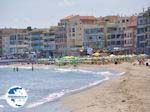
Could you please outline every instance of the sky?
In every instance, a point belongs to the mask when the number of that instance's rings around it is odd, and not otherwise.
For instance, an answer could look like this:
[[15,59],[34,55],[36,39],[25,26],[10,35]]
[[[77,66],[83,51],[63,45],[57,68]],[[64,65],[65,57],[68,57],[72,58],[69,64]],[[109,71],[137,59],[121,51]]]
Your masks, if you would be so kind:
[[137,13],[142,12],[143,8],[146,8],[150,6],[150,0],[0,0],[0,28],[5,28],[3,27],[10,28],[26,28],[27,26],[31,26],[34,28],[49,28],[50,26],[57,25],[60,19],[70,15],[75,15],[77,14],[82,15],[86,15],[90,16],[90,15],[98,17],[100,16],[115,15],[131,15]]

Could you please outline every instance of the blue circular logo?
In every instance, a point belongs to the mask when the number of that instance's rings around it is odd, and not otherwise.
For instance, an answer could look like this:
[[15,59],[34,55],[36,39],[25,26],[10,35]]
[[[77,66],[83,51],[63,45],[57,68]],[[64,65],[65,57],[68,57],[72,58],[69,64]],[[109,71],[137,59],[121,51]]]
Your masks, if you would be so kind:
[[7,102],[11,107],[18,108],[22,107],[26,102],[28,98],[27,91],[26,93],[25,89],[19,86],[14,86],[10,88],[9,88],[7,93],[6,96],[6,100]]

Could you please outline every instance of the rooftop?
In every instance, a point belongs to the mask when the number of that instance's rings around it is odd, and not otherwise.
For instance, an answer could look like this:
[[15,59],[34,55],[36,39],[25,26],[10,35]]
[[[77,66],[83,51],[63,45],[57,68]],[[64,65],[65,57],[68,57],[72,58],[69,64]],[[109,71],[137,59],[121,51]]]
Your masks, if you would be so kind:
[[96,17],[92,16],[85,16],[75,15],[72,15],[68,16],[64,18],[62,18],[68,20],[69,19],[73,19],[74,17],[78,17],[82,20],[93,20],[98,19]]

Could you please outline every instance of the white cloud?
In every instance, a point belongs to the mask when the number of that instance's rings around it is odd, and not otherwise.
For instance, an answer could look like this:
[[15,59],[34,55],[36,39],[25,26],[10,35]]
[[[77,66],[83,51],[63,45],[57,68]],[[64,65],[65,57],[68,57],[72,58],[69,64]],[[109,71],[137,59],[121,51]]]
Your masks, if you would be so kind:
[[63,0],[57,4],[62,7],[66,6],[69,7],[75,5],[75,3],[71,0]]

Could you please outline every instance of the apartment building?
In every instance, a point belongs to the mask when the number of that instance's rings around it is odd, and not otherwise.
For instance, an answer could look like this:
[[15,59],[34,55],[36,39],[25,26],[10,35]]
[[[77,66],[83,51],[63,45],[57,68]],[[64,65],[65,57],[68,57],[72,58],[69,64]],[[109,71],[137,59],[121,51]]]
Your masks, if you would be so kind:
[[127,22],[125,31],[123,32],[125,33],[124,38],[124,48],[125,54],[131,54],[136,52],[136,33],[137,21],[137,17],[136,16],[132,16],[127,19],[130,21]]
[[120,24],[119,17],[120,16],[111,16],[109,17],[109,16],[105,18],[104,16],[104,18],[105,22],[106,20],[105,27],[106,30],[105,31],[106,36],[105,34],[106,37],[105,37],[107,41],[107,46],[108,50],[113,52],[113,50],[118,49],[120,49],[121,50],[123,46],[123,38],[122,38],[124,34],[123,35],[124,31],[123,33],[124,30],[121,28],[119,27],[122,26],[118,24]]
[[115,51],[119,51],[123,53],[124,54],[129,54],[133,53],[133,51],[135,48],[135,42],[134,44],[135,39],[136,35],[135,37],[136,31],[136,18],[135,16],[129,17],[112,16],[111,17],[107,17],[105,18],[104,16],[105,24],[105,32],[107,45],[107,49],[112,52]]
[[84,30],[88,24],[88,28],[90,24],[91,25],[95,25],[97,24],[97,20],[96,17],[92,16],[83,16],[77,15],[74,15],[66,17],[62,19],[61,19],[59,24],[57,25],[62,26],[66,28],[67,42],[67,51],[68,55],[79,55],[80,48],[81,49],[83,49],[83,44]]
[[10,42],[9,45],[8,49],[9,47],[9,51],[5,51],[8,52],[11,54],[23,54],[29,50],[28,47],[29,49],[28,39],[27,41],[28,37],[28,34],[26,33],[17,33],[10,35],[9,39],[8,37],[4,38],[7,39],[4,41],[9,42]]
[[10,54],[10,36],[3,36],[2,39],[2,52],[3,56],[11,55]]
[[45,55],[47,57],[51,56],[52,58],[55,54],[56,49],[55,38],[55,30],[49,30],[51,31],[44,32],[42,33],[43,43],[43,47],[44,47],[42,51],[41,51],[43,55]]
[[88,47],[96,49],[103,49],[104,47],[105,40],[104,35],[104,27],[100,27],[99,25],[96,25],[92,27],[90,26],[89,28],[85,28],[84,30],[84,34],[83,43],[84,49],[86,49]]
[[28,34],[29,42],[29,51],[32,52],[40,52],[44,49],[44,45],[43,34],[42,35],[43,31],[42,30],[36,29],[32,31],[31,30]]
[[56,53],[57,57],[60,57],[68,55],[67,54],[67,41],[66,28],[61,26],[58,26],[56,32],[55,45],[56,43]]
[[146,36],[147,34],[146,43],[147,41],[146,46],[146,53],[150,55],[150,7],[146,13],[147,20],[146,18],[147,24],[147,29]]
[[120,51],[124,54],[131,54],[135,52],[142,53],[150,54],[150,8],[145,11],[137,16],[114,16],[99,17],[97,18],[93,16],[88,16],[72,15],[61,19],[57,26],[52,27],[48,29],[33,29],[32,31],[28,31],[25,29],[0,29],[0,56],[5,55],[21,53],[26,52],[35,52],[46,57],[51,56],[58,57],[68,55],[74,55],[76,56],[80,55],[80,51],[82,51],[88,47],[99,49],[106,49],[110,52]]
[[2,31],[0,31],[0,56],[2,56]]
[[26,31],[26,29],[17,29],[7,28],[3,28],[5,29],[0,29],[0,44],[1,42],[0,47],[0,54],[1,56],[5,56],[10,54],[10,35],[13,35],[14,33],[14,35],[18,33],[25,33]]
[[150,8],[149,8],[145,11],[144,11],[138,15],[137,20],[137,52],[140,53],[150,54]]

